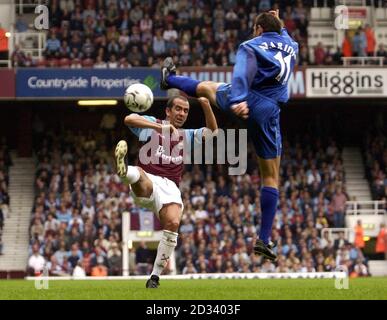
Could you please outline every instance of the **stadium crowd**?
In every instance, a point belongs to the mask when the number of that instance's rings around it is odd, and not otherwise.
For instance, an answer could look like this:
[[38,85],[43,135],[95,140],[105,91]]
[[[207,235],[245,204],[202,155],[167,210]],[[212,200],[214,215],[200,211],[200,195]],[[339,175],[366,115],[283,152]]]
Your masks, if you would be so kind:
[[8,191],[9,181],[9,169],[11,165],[12,167],[12,162],[8,146],[5,137],[2,137],[0,144],[0,256],[2,253],[3,247],[2,238],[4,221],[10,215],[10,210],[9,206],[10,204],[10,200]]
[[[279,8],[286,27],[291,35],[300,43],[302,53],[306,48],[310,1],[294,0],[279,1],[265,0],[240,1],[232,0],[196,1],[156,0],[140,1],[118,0],[52,0],[50,4],[50,29],[47,36],[45,55],[45,59],[41,61],[33,61],[31,56],[27,56],[17,46],[12,56],[14,66],[44,66],[55,67],[59,66],[77,68],[83,67],[110,68],[137,66],[157,66],[162,56],[171,55],[183,66],[227,66],[235,64],[237,46],[251,36],[254,19],[258,12]],[[15,25],[21,31],[26,30],[25,25],[21,23]],[[308,63],[307,57],[301,55],[300,64]]]
[[[342,57],[382,57],[387,65],[387,51],[383,43],[377,44],[374,30],[368,25],[346,32],[342,43],[337,48],[325,45],[321,41],[309,51],[307,29],[310,17],[311,1],[295,0],[278,1],[274,0],[228,1],[215,0],[208,2],[200,1],[154,0],[140,1],[118,0],[52,0],[50,4],[50,29],[47,35],[44,59],[40,60],[33,59],[30,53],[26,55],[17,44],[11,57],[13,66],[24,67],[63,67],[80,68],[84,67],[105,68],[124,68],[140,66],[159,67],[163,57],[171,56],[182,66],[202,66],[206,67],[231,66],[235,64],[236,52],[239,44],[251,36],[254,19],[258,13],[272,9],[280,9],[280,15],[289,33],[299,44],[299,65],[342,65]],[[29,29],[20,16],[15,25],[17,32],[23,32]],[[335,1],[317,1],[318,6],[327,5],[333,7]]]
[[[342,237],[333,242],[322,230],[328,227],[343,227],[345,195],[345,180],[340,149],[333,140],[322,143],[317,139],[312,142],[309,135],[291,142],[285,141],[281,169],[282,187],[272,237],[277,244],[278,262],[274,264],[254,255],[252,250],[260,218],[260,180],[252,148],[248,148],[249,159],[247,175],[239,176],[228,176],[225,165],[187,166],[180,186],[185,207],[179,232],[180,236],[176,253],[177,273],[216,272],[299,272],[332,271],[338,266],[346,267],[350,274],[367,275],[364,256],[361,251]],[[71,131],[56,133],[48,131],[37,146],[36,197],[32,212],[30,232],[31,237],[30,248],[29,273],[34,274],[46,265],[51,275],[121,275],[121,213],[125,210],[130,210],[132,218],[132,229],[141,227],[140,218],[144,211],[134,205],[127,186],[123,185],[115,174],[112,155],[113,143],[125,135],[114,130],[84,133]],[[150,273],[155,254],[142,243],[130,252],[131,272],[138,274]],[[129,162],[133,163],[139,148],[130,136]]]
[[365,165],[367,179],[369,180],[371,188],[372,195],[374,200],[387,200],[387,174],[386,176],[387,168],[387,143],[385,135],[383,132],[377,132],[373,133],[369,132],[364,139],[363,150]]

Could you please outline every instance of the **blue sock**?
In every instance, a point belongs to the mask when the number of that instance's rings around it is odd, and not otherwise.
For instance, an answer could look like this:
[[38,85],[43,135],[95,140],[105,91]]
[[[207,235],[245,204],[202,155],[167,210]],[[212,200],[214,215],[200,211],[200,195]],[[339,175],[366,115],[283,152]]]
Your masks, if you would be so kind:
[[261,213],[262,211],[261,225],[259,237],[265,244],[269,244],[269,238],[271,234],[273,222],[275,216],[277,204],[279,196],[279,192],[277,189],[270,187],[263,187],[261,191]]
[[188,95],[193,97],[197,97],[196,93],[196,89],[200,81],[195,80],[189,77],[183,76],[179,76],[172,74],[171,74],[167,77],[166,81],[167,83],[170,87],[178,89],[184,92]]

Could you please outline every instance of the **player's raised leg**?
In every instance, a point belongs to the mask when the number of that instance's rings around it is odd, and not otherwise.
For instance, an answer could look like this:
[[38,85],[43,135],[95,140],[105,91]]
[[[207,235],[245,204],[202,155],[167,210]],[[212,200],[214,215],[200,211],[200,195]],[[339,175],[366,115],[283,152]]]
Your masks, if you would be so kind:
[[217,105],[216,98],[216,93],[218,89],[223,83],[219,83],[211,81],[201,81],[195,80],[189,77],[185,76],[176,75],[176,67],[171,57],[167,57],[164,61],[161,70],[161,75],[160,88],[164,90],[175,88],[180,90],[184,92],[188,95],[194,97],[204,97],[208,99],[212,105]]
[[159,278],[162,272],[166,266],[171,256],[174,251],[177,244],[178,230],[181,218],[182,213],[182,209],[180,204],[175,203],[171,203],[163,206],[159,213],[161,225],[163,229],[163,233],[161,241],[159,243],[156,257],[150,279],[147,280],[146,287],[149,288],[157,288],[159,285]]
[[274,245],[269,241],[276,210],[279,194],[278,188],[279,186],[279,175],[280,157],[272,159],[265,159],[258,157],[258,161],[263,182],[263,187],[261,191],[261,225],[259,237],[254,248],[255,253],[263,256],[271,260],[275,260],[277,257],[273,250]]
[[153,186],[152,182],[146,175],[144,171],[140,168],[136,166],[128,166],[126,162],[127,144],[125,140],[120,140],[116,146],[115,153],[117,172],[118,175],[124,183],[131,185],[131,187],[136,196],[141,197],[147,198],[151,196],[153,190]]

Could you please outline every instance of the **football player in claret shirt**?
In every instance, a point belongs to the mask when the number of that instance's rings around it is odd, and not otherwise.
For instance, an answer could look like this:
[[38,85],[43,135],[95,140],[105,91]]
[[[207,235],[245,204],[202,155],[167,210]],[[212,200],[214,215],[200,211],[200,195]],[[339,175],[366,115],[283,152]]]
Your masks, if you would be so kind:
[[[131,193],[137,205],[152,210],[159,219],[163,230],[162,238],[159,244],[156,257],[150,279],[146,283],[146,288],[157,288],[159,284],[159,278],[177,244],[178,230],[183,210],[183,204],[179,187],[184,167],[183,159],[184,151],[178,144],[187,145],[194,141],[200,144],[208,133],[212,135],[217,128],[217,122],[207,98],[198,98],[205,116],[206,127],[198,129],[181,129],[187,119],[190,107],[188,99],[183,96],[174,96],[167,101],[165,121],[151,116],[141,116],[134,113],[126,116],[124,122],[144,145],[140,150],[138,166],[128,166],[126,162],[127,144],[124,140],[118,142],[115,152],[117,172],[123,182],[131,185]],[[141,150],[148,145],[146,154]]]

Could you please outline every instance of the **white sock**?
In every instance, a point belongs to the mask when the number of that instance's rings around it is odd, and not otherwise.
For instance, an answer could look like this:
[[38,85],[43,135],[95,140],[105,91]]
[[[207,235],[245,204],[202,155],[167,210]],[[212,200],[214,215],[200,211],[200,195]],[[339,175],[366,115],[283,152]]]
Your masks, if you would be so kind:
[[177,240],[178,234],[167,230],[163,230],[163,235],[161,241],[159,242],[156,259],[155,260],[153,268],[152,275],[155,275],[160,276],[163,270],[166,266],[172,253],[173,253],[175,248],[177,244]]
[[135,166],[129,166],[127,167],[127,171],[126,178],[127,176],[127,181],[129,184],[133,184],[137,182],[140,178],[140,173],[139,169]]

